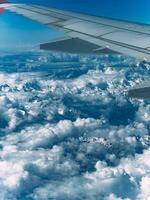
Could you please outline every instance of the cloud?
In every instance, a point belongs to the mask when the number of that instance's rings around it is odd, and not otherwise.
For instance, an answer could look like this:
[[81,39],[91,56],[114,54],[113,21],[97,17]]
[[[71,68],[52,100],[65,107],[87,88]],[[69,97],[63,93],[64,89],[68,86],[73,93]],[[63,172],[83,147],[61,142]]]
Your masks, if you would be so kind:
[[6,55],[1,58],[0,71],[0,129],[1,135],[0,148],[0,191],[2,200],[45,200],[49,199],[66,200],[86,199],[93,200],[97,199],[104,200],[139,200],[148,199],[149,195],[149,152],[149,106],[147,102],[136,100],[128,99],[126,92],[128,88],[148,78],[149,74],[149,66],[138,63],[133,59],[121,56],[117,56],[84,57],[54,53],[38,52],[27,52],[17,55]]

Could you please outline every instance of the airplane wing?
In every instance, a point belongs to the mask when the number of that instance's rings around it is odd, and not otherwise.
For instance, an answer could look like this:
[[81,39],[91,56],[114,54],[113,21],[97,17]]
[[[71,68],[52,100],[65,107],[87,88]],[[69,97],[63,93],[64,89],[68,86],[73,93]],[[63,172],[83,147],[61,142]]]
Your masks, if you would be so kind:
[[115,20],[102,17],[98,17],[84,14],[66,11],[47,7],[37,5],[29,4],[17,4],[5,3],[0,5],[0,7],[31,19],[51,27],[52,26],[61,30],[65,32],[65,36],[54,41],[50,41],[47,43],[39,45],[41,49],[66,52],[73,53],[101,54],[107,54],[118,53],[132,56],[142,60],[150,60],[150,26],[142,24],[134,23],[126,22],[128,21]]

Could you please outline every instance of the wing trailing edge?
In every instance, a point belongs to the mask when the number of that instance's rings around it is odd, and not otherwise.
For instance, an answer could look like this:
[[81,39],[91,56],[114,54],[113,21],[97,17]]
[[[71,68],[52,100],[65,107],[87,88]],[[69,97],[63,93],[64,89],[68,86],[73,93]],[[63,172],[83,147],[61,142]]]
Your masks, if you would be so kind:
[[116,52],[109,49],[105,47],[100,46],[79,38],[71,38],[67,37],[69,38],[64,38],[53,41],[43,44],[40,45],[40,49],[46,50],[57,51],[71,53],[89,54],[105,54],[116,53]]

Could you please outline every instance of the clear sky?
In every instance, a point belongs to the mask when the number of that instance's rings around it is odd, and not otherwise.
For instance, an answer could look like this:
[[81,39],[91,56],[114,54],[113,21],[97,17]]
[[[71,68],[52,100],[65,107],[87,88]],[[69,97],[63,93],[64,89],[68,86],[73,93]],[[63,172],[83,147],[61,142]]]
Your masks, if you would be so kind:
[[35,3],[40,4],[57,7],[58,8],[63,8],[65,9],[77,11],[89,13],[96,15],[102,16],[106,16],[114,18],[125,19],[131,21],[135,21],[147,23],[150,23],[150,0],[9,0],[12,2],[16,2]]
[[20,16],[10,12],[4,12],[0,14],[0,52],[3,50],[8,51],[13,49],[16,50],[22,50],[29,49],[34,47],[39,46],[40,43],[44,43],[52,39],[53,38],[57,38],[58,36],[62,36],[63,34],[57,31],[46,26],[26,18],[22,16]]

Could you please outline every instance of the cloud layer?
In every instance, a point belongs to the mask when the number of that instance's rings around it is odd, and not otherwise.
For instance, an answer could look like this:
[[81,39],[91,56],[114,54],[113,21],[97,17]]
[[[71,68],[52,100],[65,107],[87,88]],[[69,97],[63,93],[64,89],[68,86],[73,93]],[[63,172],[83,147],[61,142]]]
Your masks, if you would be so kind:
[[99,57],[89,56],[90,57],[40,52],[28,52],[17,55],[6,55],[1,57],[0,64],[0,131],[1,135],[0,146],[0,200],[46,200],[50,199],[65,200],[80,200],[84,199],[91,200],[148,200],[150,195],[149,189],[150,183],[150,160],[149,137],[150,107],[147,101],[130,100],[126,95],[128,88],[143,81],[149,77],[150,69],[149,64],[141,64],[130,58],[119,56],[103,56]]

